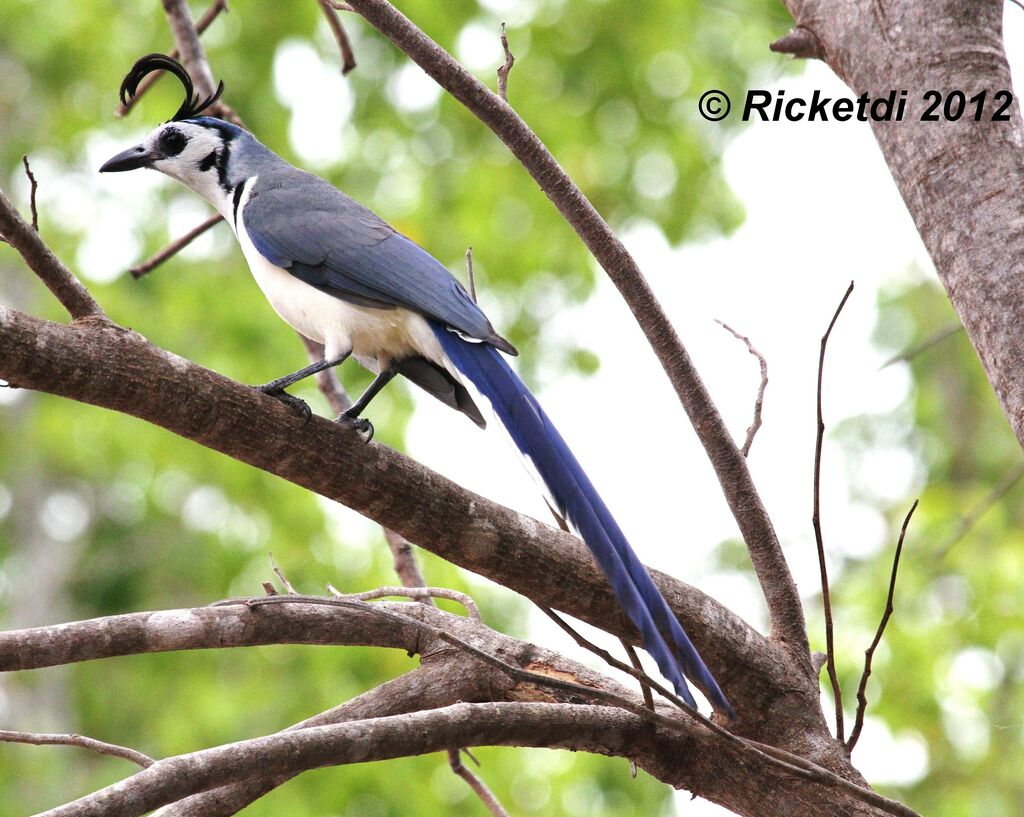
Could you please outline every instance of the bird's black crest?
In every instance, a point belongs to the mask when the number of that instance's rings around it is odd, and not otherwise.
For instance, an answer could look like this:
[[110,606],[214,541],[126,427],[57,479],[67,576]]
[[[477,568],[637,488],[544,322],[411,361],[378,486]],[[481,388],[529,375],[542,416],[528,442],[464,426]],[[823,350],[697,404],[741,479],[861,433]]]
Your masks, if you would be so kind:
[[215,93],[204,99],[195,96],[193,82],[184,66],[175,59],[164,54],[152,53],[139,59],[125,77],[120,88],[120,97],[122,104],[127,105],[130,98],[134,97],[141,81],[147,74],[159,70],[168,71],[180,79],[185,91],[185,98],[178,110],[169,121],[179,121],[195,117],[218,100],[224,89],[224,83],[220,82]]

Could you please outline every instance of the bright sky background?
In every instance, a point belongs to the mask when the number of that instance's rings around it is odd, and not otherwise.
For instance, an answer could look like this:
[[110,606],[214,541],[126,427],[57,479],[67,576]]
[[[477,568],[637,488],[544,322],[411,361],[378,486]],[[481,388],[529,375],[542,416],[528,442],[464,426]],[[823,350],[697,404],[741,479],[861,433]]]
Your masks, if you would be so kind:
[[[751,450],[750,467],[786,550],[799,587],[810,605],[816,604],[817,569],[810,523],[814,425],[814,393],[819,339],[850,280],[857,286],[830,341],[825,397],[826,423],[833,428],[844,418],[896,409],[907,397],[910,378],[899,365],[880,370],[884,357],[870,345],[880,287],[935,274],[866,123],[753,123],[729,145],[723,161],[729,183],[747,210],[744,225],[729,238],[672,251],[653,225],[633,224],[623,236],[671,317],[735,436],[742,441],[751,416],[759,369],[743,345],[713,321],[720,318],[751,339],[768,360],[769,378],[763,426]],[[754,579],[718,576],[711,569],[713,549],[737,532],[717,482],[673,391],[620,297],[602,273],[597,292],[585,305],[560,314],[557,332],[598,353],[602,366],[596,376],[555,379],[537,395],[572,446],[645,562],[695,584],[764,630],[763,605]],[[116,187],[95,178],[94,167],[136,136],[119,129],[116,141],[104,134],[91,140],[80,174],[47,172],[47,156],[32,159],[37,172],[62,182],[41,190],[41,203],[65,228],[82,227],[89,237],[75,262],[89,280],[119,275],[140,253],[122,226],[129,220],[155,217],[153,188],[170,182],[151,173]],[[532,481],[499,431],[483,433],[430,397],[419,398],[407,438],[411,455],[473,490],[547,522],[549,515]],[[281,96],[293,109],[293,147],[311,169],[341,159],[345,148],[333,139],[351,114],[351,93],[334,66],[322,63],[308,44],[284,44],[275,63],[275,80],[292,90]],[[893,533],[873,508],[848,497],[848,466],[840,446],[826,442],[823,473],[823,515],[827,545],[833,553],[871,556],[893,541]],[[853,760],[872,783],[910,783],[927,772],[927,755],[915,735],[894,735],[870,717]],[[920,488],[918,467],[910,453],[880,449],[861,465],[883,501],[905,502]],[[820,62],[811,62],[801,77],[764,77],[755,87],[785,88],[788,96],[851,94]],[[493,31],[482,29],[460,36],[457,53],[477,70],[494,56]],[[597,666],[538,612],[531,621],[531,638]],[[437,99],[412,67],[394,82],[392,102]],[[203,217],[207,209],[199,201],[179,197],[170,211],[171,231],[181,233]],[[1011,63],[1024,42],[1024,12],[1009,3],[1005,22]],[[224,231],[199,239],[189,253],[234,252]],[[681,793],[677,812],[698,817],[728,813]],[[348,534],[375,526],[337,506],[330,510]],[[317,88],[307,106],[295,90]],[[310,141],[301,134],[326,134],[331,138]],[[501,314],[482,292],[483,305]],[[393,216],[381,202],[366,202]]]

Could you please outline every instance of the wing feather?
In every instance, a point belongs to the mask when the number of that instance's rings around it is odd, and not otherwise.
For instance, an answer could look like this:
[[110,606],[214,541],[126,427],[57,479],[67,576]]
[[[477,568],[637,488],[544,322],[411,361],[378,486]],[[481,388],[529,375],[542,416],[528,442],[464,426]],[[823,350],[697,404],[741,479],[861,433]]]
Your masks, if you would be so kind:
[[277,172],[260,176],[253,185],[244,212],[244,226],[257,250],[267,259],[307,283],[334,296],[360,305],[381,308],[404,307],[440,322],[463,335],[491,344],[513,355],[516,350],[495,332],[487,317],[448,270],[421,247],[399,233],[373,213],[318,177],[289,168],[286,180]]

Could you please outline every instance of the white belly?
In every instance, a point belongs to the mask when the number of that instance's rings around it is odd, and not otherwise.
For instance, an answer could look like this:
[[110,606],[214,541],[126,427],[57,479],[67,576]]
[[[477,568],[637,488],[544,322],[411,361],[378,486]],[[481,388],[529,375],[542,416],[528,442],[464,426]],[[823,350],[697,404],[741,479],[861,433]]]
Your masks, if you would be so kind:
[[392,361],[417,354],[443,366],[458,378],[458,373],[447,358],[427,321],[420,315],[404,308],[376,309],[356,305],[324,293],[300,280],[284,269],[272,264],[256,250],[244,227],[244,205],[249,193],[247,189],[239,208],[237,238],[255,279],[277,314],[302,335],[324,344],[326,359],[334,359],[350,352],[361,364],[377,372]]

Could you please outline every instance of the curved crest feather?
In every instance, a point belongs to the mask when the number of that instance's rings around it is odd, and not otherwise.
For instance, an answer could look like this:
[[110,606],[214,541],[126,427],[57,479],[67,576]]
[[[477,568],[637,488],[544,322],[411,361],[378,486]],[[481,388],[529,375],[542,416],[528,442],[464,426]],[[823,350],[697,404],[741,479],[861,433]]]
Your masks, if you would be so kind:
[[179,79],[185,89],[185,98],[178,110],[169,121],[179,121],[195,117],[212,105],[219,99],[225,87],[222,80],[213,94],[204,99],[195,96],[193,82],[184,66],[177,60],[164,54],[153,53],[139,58],[125,77],[120,87],[120,97],[122,104],[127,105],[130,98],[134,97],[141,81],[148,73],[161,70],[169,72]]

